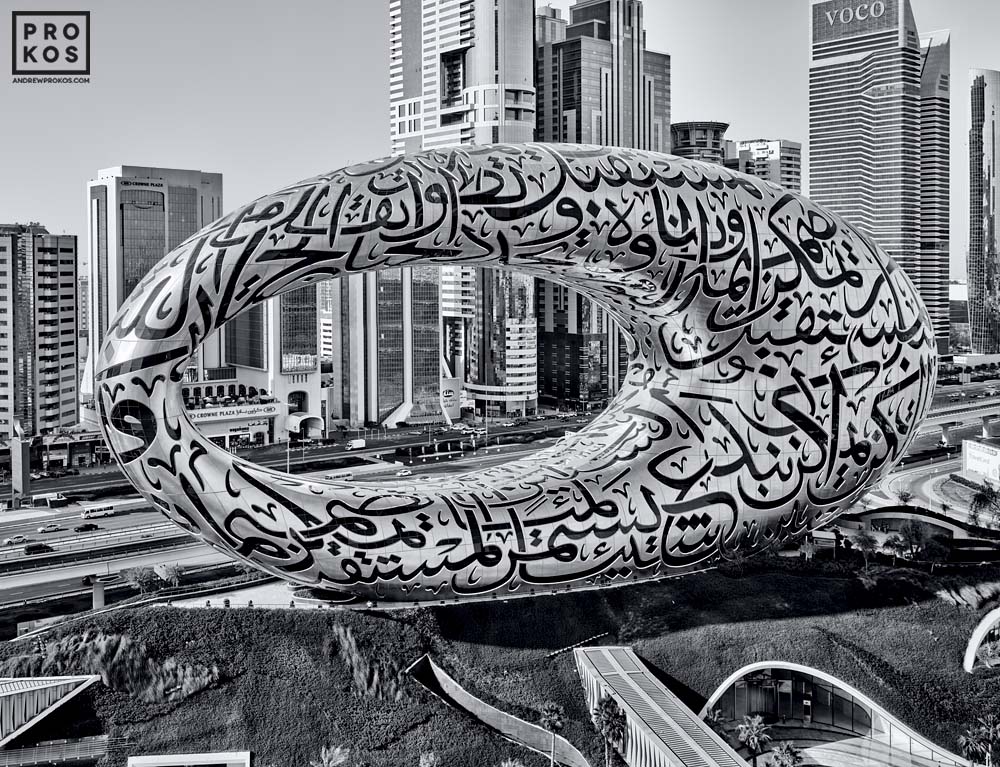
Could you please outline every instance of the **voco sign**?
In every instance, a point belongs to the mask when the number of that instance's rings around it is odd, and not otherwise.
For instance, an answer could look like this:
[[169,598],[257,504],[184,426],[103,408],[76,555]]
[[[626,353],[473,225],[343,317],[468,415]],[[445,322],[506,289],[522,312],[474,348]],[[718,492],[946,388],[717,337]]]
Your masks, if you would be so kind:
[[881,0],[877,0],[872,3],[862,3],[855,7],[846,6],[838,11],[828,11],[824,13],[831,27],[838,21],[842,24],[849,24],[855,20],[862,21],[872,18],[878,18],[883,16],[886,10],[885,3]]

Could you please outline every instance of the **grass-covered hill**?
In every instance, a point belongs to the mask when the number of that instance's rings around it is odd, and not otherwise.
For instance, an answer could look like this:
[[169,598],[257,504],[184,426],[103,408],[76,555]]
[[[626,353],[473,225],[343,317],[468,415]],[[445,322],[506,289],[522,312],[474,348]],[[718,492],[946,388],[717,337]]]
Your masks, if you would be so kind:
[[[444,767],[492,767],[513,756],[530,766],[548,763],[479,727],[419,690],[403,671],[425,651],[473,693],[507,711],[535,721],[541,704],[553,700],[565,706],[568,719],[563,734],[598,765],[604,756],[585,707],[571,652],[548,658],[549,653],[606,631],[599,643],[629,643],[694,705],[699,705],[734,668],[756,660],[782,659],[820,667],[861,688],[931,739],[954,751],[958,734],[985,709],[1000,710],[1000,672],[967,676],[960,667],[967,638],[982,612],[935,599],[926,576],[902,577],[891,573],[866,585],[852,573],[775,572],[737,577],[715,572],[658,584],[464,606],[368,614],[333,610],[187,610],[165,607],[111,613],[49,637],[47,645],[13,644],[0,647],[0,670],[104,673],[114,687],[95,694],[95,712],[107,733],[128,738],[131,753],[252,749],[263,767],[307,767],[324,746],[343,745],[353,749],[350,764],[376,767],[419,764],[421,754],[434,750]],[[117,767],[125,764],[124,750],[106,761]]]

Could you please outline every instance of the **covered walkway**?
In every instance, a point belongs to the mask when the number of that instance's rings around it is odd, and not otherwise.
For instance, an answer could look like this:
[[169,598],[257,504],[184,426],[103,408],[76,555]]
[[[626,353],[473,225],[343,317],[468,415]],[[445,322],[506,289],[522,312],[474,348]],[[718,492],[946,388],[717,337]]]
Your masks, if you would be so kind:
[[630,767],[746,767],[747,763],[701,718],[687,707],[654,676],[629,647],[577,648],[574,653],[589,708],[592,712],[602,697],[611,696],[625,715],[627,722],[623,756]]

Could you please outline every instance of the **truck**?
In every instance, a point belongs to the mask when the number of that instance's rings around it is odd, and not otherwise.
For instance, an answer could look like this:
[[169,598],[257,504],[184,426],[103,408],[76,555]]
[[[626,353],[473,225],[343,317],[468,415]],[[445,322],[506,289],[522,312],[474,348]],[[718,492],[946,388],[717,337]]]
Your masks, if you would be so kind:
[[366,439],[352,439],[347,443],[346,448],[347,450],[351,450],[363,448],[366,446]]
[[37,495],[23,499],[23,505],[28,507],[39,508],[59,508],[69,505],[70,500],[61,493],[55,492],[48,493]]

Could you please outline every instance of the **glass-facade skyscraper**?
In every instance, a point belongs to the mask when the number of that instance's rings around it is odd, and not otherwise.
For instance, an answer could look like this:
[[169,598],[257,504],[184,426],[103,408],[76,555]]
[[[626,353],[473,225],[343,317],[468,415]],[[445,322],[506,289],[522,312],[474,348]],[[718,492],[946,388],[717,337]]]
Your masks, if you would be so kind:
[[[535,19],[537,108],[536,137],[538,141],[609,145],[665,152],[671,151],[670,56],[647,49],[642,0],[576,0],[567,21],[559,10],[546,5],[538,8]],[[603,309],[575,291],[539,281],[536,286],[540,385],[540,396],[546,404],[586,409],[603,406],[619,387],[627,370],[627,345],[618,325]]]
[[970,207],[968,259],[968,304],[971,347],[975,354],[1000,354],[1000,251],[998,247],[997,226],[1000,213],[1000,171],[997,164],[1000,159],[1000,71],[972,68],[969,73],[970,95],[969,165]]
[[[86,399],[92,395],[98,355],[108,327],[124,301],[151,268],[171,250],[200,229],[223,214],[221,174],[182,169],[155,168],[142,166],[120,166],[100,170],[96,179],[88,183],[89,305],[89,327],[88,361],[80,389]],[[221,334],[215,334],[202,346],[200,367],[221,368],[224,364]]]
[[921,39],[908,0],[887,0],[861,5],[845,0],[814,0],[811,10],[810,119],[810,196],[814,201],[839,214],[878,243],[914,281],[933,321],[939,351],[947,353],[949,336],[948,293],[949,228],[948,211],[949,158],[950,45],[948,32],[936,32]]

